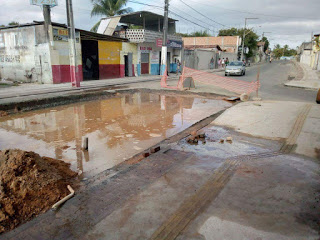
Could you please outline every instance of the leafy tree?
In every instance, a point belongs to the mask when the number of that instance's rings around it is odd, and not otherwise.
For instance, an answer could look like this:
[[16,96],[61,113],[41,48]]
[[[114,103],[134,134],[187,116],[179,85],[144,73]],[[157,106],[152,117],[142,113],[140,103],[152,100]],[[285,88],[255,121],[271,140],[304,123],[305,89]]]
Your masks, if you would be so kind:
[[282,47],[278,44],[276,45],[275,46],[275,47],[273,51],[273,55],[277,58],[279,58],[283,56],[295,56],[297,53],[298,52],[294,49],[290,49],[288,45],[284,45],[284,47]]
[[319,51],[320,49],[320,37],[319,36],[314,39],[315,45],[315,46]]
[[261,41],[264,42],[265,42],[264,48],[264,52],[268,49],[270,44],[267,38],[268,37],[263,37]]
[[13,22],[8,23],[8,26],[14,26],[19,25],[19,22],[11,21]]
[[243,36],[244,30],[246,34],[244,44],[245,47],[249,47],[249,53],[245,55],[248,57],[248,58],[253,56],[253,54],[257,47],[257,42],[259,38],[259,36],[254,32],[250,29],[246,29],[242,28],[241,29],[233,28],[229,28],[231,29],[226,29],[220,30],[218,36],[239,36],[242,38]]
[[131,25],[130,24],[129,29],[143,29],[143,26],[135,25]]
[[[129,0],[91,0],[93,4],[93,8],[91,12],[91,17],[96,16],[110,17],[112,16],[125,14],[133,11],[132,8],[124,8]],[[94,25],[91,30],[92,31],[96,32],[99,26],[100,22],[100,21]]]
[[3,25],[0,25],[0,27],[13,26],[19,25],[19,22],[12,21],[10,22],[6,25],[1,24]]
[[[243,29],[232,28],[228,28],[230,29],[224,29],[220,30],[218,35],[221,36],[239,36],[239,31]],[[243,30],[242,33],[243,35]]]
[[182,37],[209,37],[211,36],[206,30],[204,31],[197,31],[189,34],[183,33],[178,33],[177,35],[181,36]]

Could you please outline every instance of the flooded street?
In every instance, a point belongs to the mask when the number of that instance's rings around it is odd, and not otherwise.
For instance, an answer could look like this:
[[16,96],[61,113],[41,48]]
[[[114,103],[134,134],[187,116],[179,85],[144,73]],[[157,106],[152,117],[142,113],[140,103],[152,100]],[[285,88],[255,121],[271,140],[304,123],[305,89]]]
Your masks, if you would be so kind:
[[[1,118],[0,127],[0,149],[16,148],[28,151],[33,151],[41,155],[58,159],[71,163],[71,168],[88,177],[114,166],[161,141],[187,128],[202,119],[232,105],[224,101],[184,96],[177,96],[138,92],[137,93],[118,96],[108,99],[90,101],[39,110]],[[82,140],[85,136],[89,138],[89,152],[82,151]]]

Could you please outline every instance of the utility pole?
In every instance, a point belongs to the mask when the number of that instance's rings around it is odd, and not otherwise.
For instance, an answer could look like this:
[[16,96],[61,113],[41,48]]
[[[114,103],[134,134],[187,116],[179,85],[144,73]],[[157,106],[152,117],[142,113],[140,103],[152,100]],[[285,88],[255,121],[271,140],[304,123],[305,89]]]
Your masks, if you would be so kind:
[[78,77],[78,72],[79,70],[77,66],[76,60],[76,42],[74,20],[73,13],[72,0],[66,0],[67,14],[68,31],[69,39],[69,47],[70,67],[70,72],[72,87],[80,87],[80,81]]
[[311,51],[313,51],[313,30],[311,33]]
[[245,38],[246,24],[247,18],[245,18],[245,25],[243,33],[242,44],[241,57],[241,61],[243,61],[244,57],[243,58],[244,52],[244,42]]
[[51,14],[51,10],[49,5],[43,5],[42,7],[43,9],[44,23],[46,38],[47,42],[51,44],[51,46],[53,42],[52,35],[52,31]]
[[168,1],[170,0],[165,0],[164,15],[163,32],[163,40],[162,44],[161,59],[161,75],[164,75],[166,70],[167,60],[167,43],[168,25],[168,11],[169,5]]
[[245,25],[243,34],[242,43],[241,59],[241,62],[244,58],[244,44],[246,33],[246,23],[248,19],[259,19],[257,18],[245,18]]

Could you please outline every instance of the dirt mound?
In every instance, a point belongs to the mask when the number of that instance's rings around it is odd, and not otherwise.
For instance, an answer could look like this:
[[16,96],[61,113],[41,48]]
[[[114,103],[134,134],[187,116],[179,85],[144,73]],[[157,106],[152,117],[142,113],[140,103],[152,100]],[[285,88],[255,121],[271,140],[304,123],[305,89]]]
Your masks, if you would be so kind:
[[62,161],[40,156],[33,152],[27,152],[19,150],[4,150],[0,152],[0,233],[11,230],[20,224],[31,219],[35,216],[48,210],[55,203],[70,193],[67,188],[68,183],[74,187],[76,180],[77,173],[71,171],[68,164]]
[[4,111],[0,111],[0,117],[7,116],[8,114],[8,113]]

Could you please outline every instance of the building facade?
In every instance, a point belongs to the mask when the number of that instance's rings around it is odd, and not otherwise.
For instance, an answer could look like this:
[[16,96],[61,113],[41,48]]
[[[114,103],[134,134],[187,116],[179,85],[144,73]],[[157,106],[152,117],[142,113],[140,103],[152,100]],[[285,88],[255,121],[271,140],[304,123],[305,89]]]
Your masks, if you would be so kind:
[[[161,52],[163,33],[162,31],[163,27],[163,16],[151,12],[143,11],[112,17],[102,19],[98,29],[98,33],[112,36],[116,36],[128,39],[130,46],[130,51],[123,51],[120,56],[121,60],[124,64],[125,71],[130,77],[131,69],[132,68],[133,75],[142,75],[144,74],[159,75],[160,71]],[[182,38],[176,35],[175,34],[175,24],[176,20],[169,18],[168,31],[168,40],[167,45],[168,49],[167,58],[167,67],[169,72],[175,72],[177,68],[177,60],[181,61],[182,47]]]
[[[219,59],[224,59],[228,58],[229,61],[234,61],[238,60],[238,50],[241,43],[241,38],[238,36],[220,36],[218,37],[186,37],[182,38],[183,40],[184,48],[189,51],[185,51],[186,66],[192,67],[193,65],[195,69],[202,70],[213,68],[219,68],[217,63]],[[190,59],[193,63],[190,64]]]
[[[69,47],[68,38],[68,31],[66,26],[62,24],[53,23],[51,31],[52,33],[52,39],[47,39],[47,37],[43,22],[36,22],[28,24],[0,28],[0,78],[14,81],[53,84],[71,82],[70,71]],[[80,29],[76,29],[76,60],[77,64],[76,68],[77,76],[81,81],[103,79],[121,77],[125,77],[124,64],[121,60],[120,56],[124,49],[127,49],[127,40],[122,38],[103,35],[86,31]]]
[[223,52],[233,53],[237,54],[238,52],[239,46],[241,46],[241,38],[238,36],[219,36],[217,37],[184,37],[182,38],[184,45],[184,47],[189,49],[196,48],[203,48],[201,49],[210,48],[214,48],[217,46],[219,46]]

